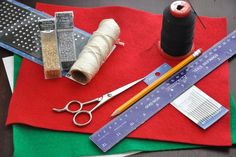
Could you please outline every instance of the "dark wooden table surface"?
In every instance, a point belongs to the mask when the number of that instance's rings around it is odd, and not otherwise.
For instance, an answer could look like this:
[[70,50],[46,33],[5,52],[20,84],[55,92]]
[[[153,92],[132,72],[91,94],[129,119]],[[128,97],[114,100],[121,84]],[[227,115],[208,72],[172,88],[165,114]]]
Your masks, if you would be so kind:
[[[163,9],[174,0],[69,0],[71,1],[63,0],[18,0],[21,2],[30,6],[34,7],[36,2],[36,1],[40,2],[73,6],[85,7],[108,6],[113,5],[126,6],[143,10],[154,13],[162,13]],[[12,132],[12,127],[5,127],[5,122],[7,114],[8,106],[10,100],[11,94],[10,87],[7,78],[2,59],[0,59],[0,119],[1,123],[0,128],[0,157],[9,157],[13,155]],[[236,0],[191,0],[192,4],[199,15],[217,17],[221,16],[227,17],[228,21],[228,33],[236,29]],[[186,156],[193,157],[197,156],[206,157],[212,156],[217,157],[236,156],[236,146],[230,148],[224,147],[218,147],[199,149],[168,151],[145,153],[141,153],[132,156],[138,157],[145,156],[157,156],[186,157]],[[230,85],[236,99],[236,55],[230,61]],[[0,57],[2,58],[13,54],[1,48],[0,49]]]

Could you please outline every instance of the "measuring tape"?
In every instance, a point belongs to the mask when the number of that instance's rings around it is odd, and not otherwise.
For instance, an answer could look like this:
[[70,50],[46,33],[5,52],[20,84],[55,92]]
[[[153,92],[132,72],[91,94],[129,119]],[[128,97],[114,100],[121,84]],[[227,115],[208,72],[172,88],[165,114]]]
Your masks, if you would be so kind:
[[164,107],[171,102],[177,97],[183,93],[189,88],[220,65],[231,57],[236,54],[236,30],[209,49],[202,55],[175,74],[159,86],[145,96],[120,115],[111,121],[92,135],[91,134],[90,138],[103,152],[107,151],[133,131],[154,115]]

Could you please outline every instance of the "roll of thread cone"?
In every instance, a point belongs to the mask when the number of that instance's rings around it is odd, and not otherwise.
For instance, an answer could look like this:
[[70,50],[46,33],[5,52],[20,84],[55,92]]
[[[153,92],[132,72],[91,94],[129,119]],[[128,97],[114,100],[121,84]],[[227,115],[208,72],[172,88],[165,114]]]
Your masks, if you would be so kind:
[[90,82],[91,80],[96,74],[99,70],[103,63],[104,63],[111,53],[115,44],[118,40],[120,33],[120,29],[117,23],[112,19],[105,19],[100,22],[98,29],[92,34],[92,35],[88,42],[83,49],[80,54],[77,61],[74,63],[70,70],[73,79],[78,82],[84,85]]
[[164,55],[166,56],[175,57],[180,57],[188,55],[193,51],[194,47],[193,40],[194,36],[194,32],[195,22],[196,16],[194,12],[193,12],[189,3],[181,0],[182,1],[177,1],[173,2],[170,6],[166,7],[163,13],[162,29],[161,34],[161,43],[160,45]]

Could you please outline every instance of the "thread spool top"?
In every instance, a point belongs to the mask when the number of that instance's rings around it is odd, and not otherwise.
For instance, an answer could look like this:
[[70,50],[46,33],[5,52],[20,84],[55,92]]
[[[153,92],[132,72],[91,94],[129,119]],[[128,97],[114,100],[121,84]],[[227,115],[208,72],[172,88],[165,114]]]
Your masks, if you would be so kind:
[[190,14],[191,8],[190,4],[189,3],[185,1],[180,0],[178,1],[173,2],[170,6],[170,13],[174,16],[178,18],[182,18],[188,16]]

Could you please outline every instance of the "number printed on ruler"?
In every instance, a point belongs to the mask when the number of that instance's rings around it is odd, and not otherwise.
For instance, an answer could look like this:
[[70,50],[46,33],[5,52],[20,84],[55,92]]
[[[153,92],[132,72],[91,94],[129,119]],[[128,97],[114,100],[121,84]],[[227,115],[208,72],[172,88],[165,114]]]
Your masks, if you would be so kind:
[[106,152],[130,133],[136,129],[141,125],[147,120],[154,115],[169,103],[172,101],[205,76],[231,57],[236,54],[236,31],[234,31],[211,48],[202,55],[178,72],[159,86],[145,96],[124,112],[119,116],[115,118],[107,124],[92,135],[91,134],[90,138],[102,151]]

